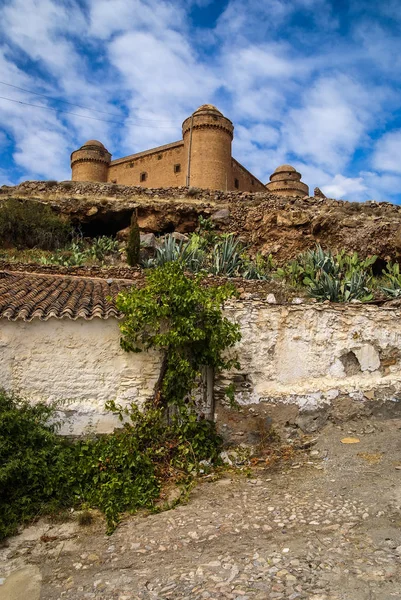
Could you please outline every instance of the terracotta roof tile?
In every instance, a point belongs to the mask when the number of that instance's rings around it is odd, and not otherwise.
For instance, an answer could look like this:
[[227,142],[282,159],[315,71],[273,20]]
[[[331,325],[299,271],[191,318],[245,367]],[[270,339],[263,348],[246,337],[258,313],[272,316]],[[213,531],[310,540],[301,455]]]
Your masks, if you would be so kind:
[[45,321],[51,318],[67,318],[75,320],[79,318],[90,320],[96,317],[104,319],[111,317],[120,318],[121,314],[117,311],[114,301],[119,292],[133,285],[133,281],[120,279],[100,279],[36,273],[15,272],[1,271],[0,276],[0,318],[5,318],[12,321],[19,320],[30,321],[34,319]]

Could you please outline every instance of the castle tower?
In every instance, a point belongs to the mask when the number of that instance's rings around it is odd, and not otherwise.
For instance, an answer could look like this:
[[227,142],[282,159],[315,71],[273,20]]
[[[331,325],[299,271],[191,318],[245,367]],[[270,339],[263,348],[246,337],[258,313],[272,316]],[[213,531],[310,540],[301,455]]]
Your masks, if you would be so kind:
[[89,140],[80,148],[71,154],[72,181],[79,181],[107,182],[108,174],[108,169],[111,159],[111,155],[107,150],[102,143],[96,140]]
[[309,187],[301,181],[301,175],[295,168],[290,165],[281,165],[275,169],[274,173],[270,177],[270,182],[266,184],[266,188],[271,192],[279,195],[290,196],[302,196],[309,195]]
[[231,121],[225,117],[217,108],[210,104],[206,104],[201,106],[189,117],[183,123],[182,128],[184,144],[184,172],[186,179],[186,184],[194,187],[207,188],[219,190],[233,190],[232,161],[231,147],[234,127]]

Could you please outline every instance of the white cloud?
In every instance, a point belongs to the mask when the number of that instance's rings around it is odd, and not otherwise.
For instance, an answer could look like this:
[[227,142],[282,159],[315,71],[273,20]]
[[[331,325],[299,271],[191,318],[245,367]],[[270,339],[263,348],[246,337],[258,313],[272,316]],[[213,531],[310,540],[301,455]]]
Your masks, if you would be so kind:
[[160,32],[169,28],[176,28],[183,26],[185,13],[181,9],[179,5],[161,0],[90,0],[90,26],[89,33],[94,36],[104,39],[109,38],[115,34],[130,31],[130,30]]
[[375,118],[375,112],[379,103],[379,94],[372,95],[373,90],[365,88],[348,77],[341,75],[336,77],[324,77],[318,80],[310,90],[305,90],[303,94],[303,104],[301,108],[290,109],[283,130],[288,150],[298,156],[312,160],[316,165],[333,170],[343,169],[348,162],[356,149],[362,142]]
[[330,183],[324,185],[322,188],[323,193],[330,198],[347,199],[361,198],[362,194],[364,197],[367,190],[367,186],[362,177],[357,177],[353,178],[344,176],[340,174],[336,174],[332,179]]
[[372,158],[372,161],[374,168],[380,171],[386,171],[398,173],[401,173],[401,130],[397,130],[388,133],[378,140],[374,154]]
[[[156,145],[181,138],[181,122],[198,106],[212,98],[216,89],[219,85],[219,81],[215,74],[197,62],[191,47],[182,35],[172,30],[165,30],[162,36],[156,36],[149,32],[129,32],[116,37],[109,45],[110,61],[121,74],[123,84],[129,95],[126,101],[131,118],[154,119],[153,128],[135,128],[129,121],[126,125],[125,144],[139,150],[151,144]],[[170,122],[175,128],[167,128]]]

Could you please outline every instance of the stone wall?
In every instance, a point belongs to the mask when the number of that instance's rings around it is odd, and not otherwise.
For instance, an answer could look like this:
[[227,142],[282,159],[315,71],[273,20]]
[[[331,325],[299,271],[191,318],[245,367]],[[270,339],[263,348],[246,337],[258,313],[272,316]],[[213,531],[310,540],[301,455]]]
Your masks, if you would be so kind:
[[134,400],[139,406],[151,395],[157,378],[159,361],[157,353],[128,354],[119,347],[119,325],[115,319],[101,320],[96,318],[90,321],[80,319],[76,321],[51,319],[45,322],[35,320],[30,323],[1,321],[0,334],[0,376],[1,386],[33,401],[63,401],[61,412],[67,418],[62,433],[80,435],[89,425],[99,432],[111,431],[119,422],[112,415],[104,410],[105,401],[113,399],[123,404]]
[[[116,183],[120,185],[131,186],[141,186],[145,188],[170,187],[177,187],[185,185],[186,174],[184,171],[184,143],[181,141],[160,149],[156,149],[120,159],[111,162],[108,172],[108,182]],[[140,176],[145,173],[146,179],[142,181]]]
[[[234,159],[232,159],[232,163],[233,181],[232,189],[236,189],[242,192],[259,192],[266,193],[266,186],[254,176],[237,161]],[[238,187],[236,188],[235,183],[236,179],[238,183]]]
[[[227,316],[240,323],[243,339],[237,348],[242,369],[216,380],[216,414],[220,429],[230,438],[241,442],[245,431],[252,435],[266,420],[298,426],[305,431],[312,431],[320,427],[328,418],[340,421],[355,415],[384,410],[397,411],[401,404],[401,308],[362,305],[270,304],[263,300],[245,299],[226,306]],[[29,323],[2,321],[0,331],[0,377],[3,386],[33,400],[62,400],[66,402],[64,409],[69,421],[63,432],[80,434],[89,423],[98,431],[109,431],[116,422],[104,410],[104,403],[111,398],[119,402],[134,401],[140,405],[150,397],[158,375],[159,359],[156,353],[127,354],[120,349],[118,324],[114,319],[85,321],[57,320],[51,319],[46,322],[34,321]],[[223,398],[223,389],[233,381],[241,411],[232,411]]]
[[[217,396],[221,399],[217,406],[218,419],[232,432],[252,428],[253,417],[268,417],[280,422],[297,425],[305,431],[312,431],[320,427],[328,418],[341,421],[358,414],[369,414],[373,411],[381,411],[386,404],[393,410],[397,410],[401,405],[401,308],[361,305],[333,305],[316,304],[272,305],[254,301],[237,302],[226,308],[228,316],[240,324],[243,338],[237,349],[242,369],[221,377],[216,383]],[[231,414],[224,405],[222,390],[234,382],[237,402],[244,408],[239,417]]]

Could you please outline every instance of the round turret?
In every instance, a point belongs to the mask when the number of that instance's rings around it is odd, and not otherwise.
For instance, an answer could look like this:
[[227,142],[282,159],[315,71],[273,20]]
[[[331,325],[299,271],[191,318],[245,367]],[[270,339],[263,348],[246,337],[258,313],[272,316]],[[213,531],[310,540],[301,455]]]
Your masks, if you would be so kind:
[[270,182],[265,185],[268,191],[281,195],[288,196],[302,196],[309,195],[309,189],[307,185],[301,181],[301,175],[293,166],[286,164],[276,168],[274,172],[270,177]]
[[228,190],[233,189],[231,159],[231,145],[233,137],[234,125],[216,107],[210,104],[206,104],[201,106],[189,117],[183,123],[182,128],[184,144],[184,170],[186,178],[186,185],[203,188],[222,190]]
[[82,146],[71,154],[72,181],[79,181],[107,182],[108,169],[111,159],[111,155],[101,142],[94,140],[89,140]]

